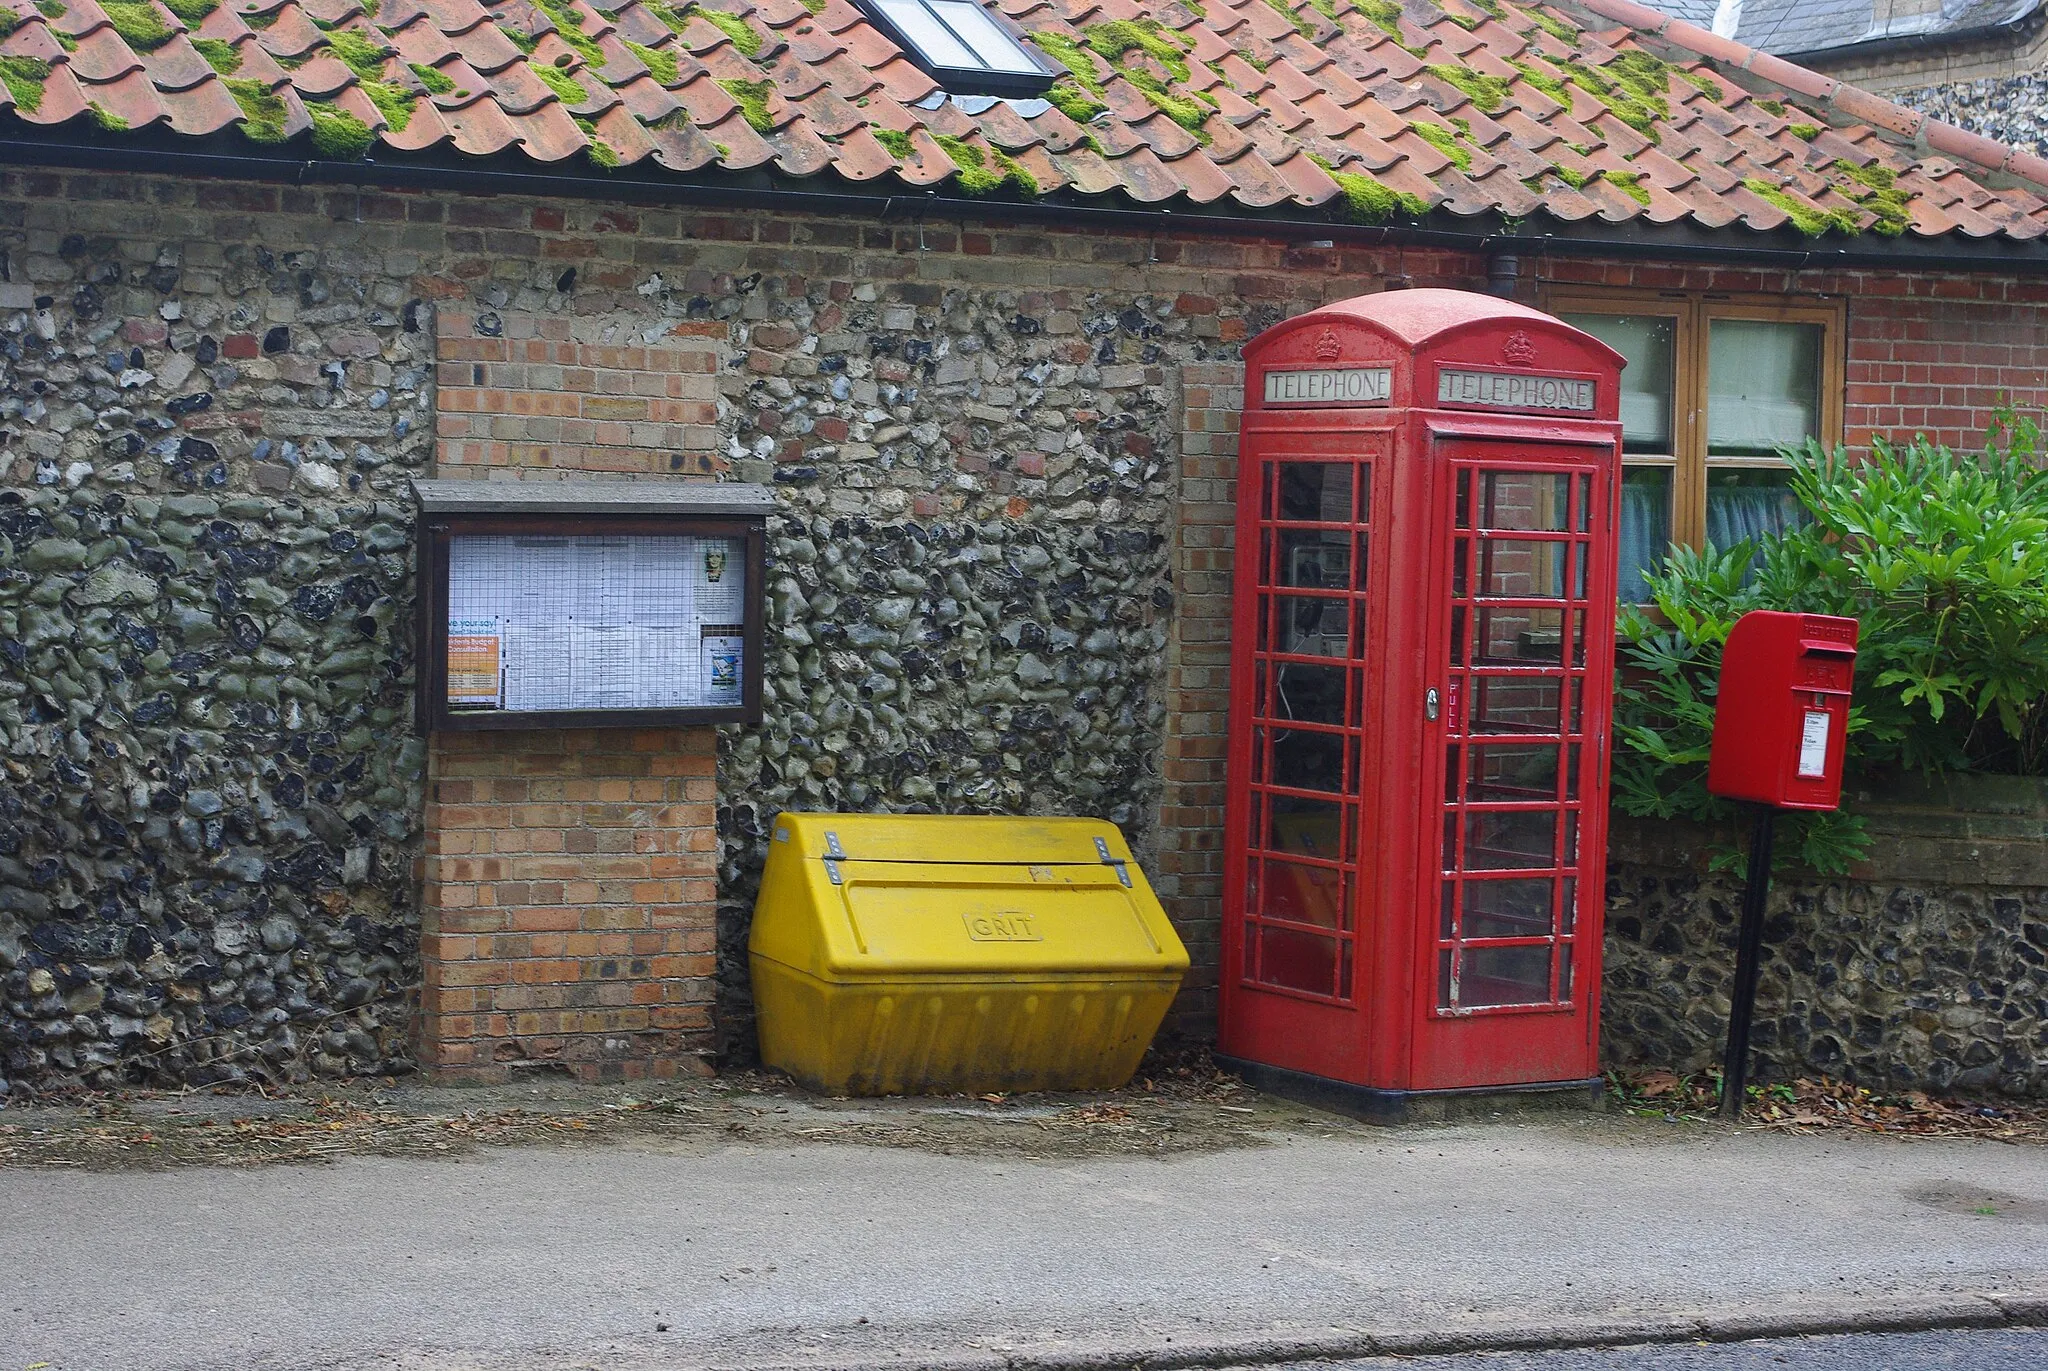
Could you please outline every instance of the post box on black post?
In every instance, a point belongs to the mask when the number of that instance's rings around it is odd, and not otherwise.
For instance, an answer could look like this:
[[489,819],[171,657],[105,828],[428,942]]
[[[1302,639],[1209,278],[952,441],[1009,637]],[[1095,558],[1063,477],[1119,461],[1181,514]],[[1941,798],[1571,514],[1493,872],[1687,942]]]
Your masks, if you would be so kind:
[[1839,808],[1850,696],[1859,626],[1855,618],[1756,610],[1738,620],[1725,644],[1708,771],[1708,789],[1716,795],[1756,803],[1739,937],[1736,975],[1723,1071],[1720,1113],[1727,1120],[1739,1119],[1746,1095],[1749,1047],[1777,814],[1781,810],[1831,810]]

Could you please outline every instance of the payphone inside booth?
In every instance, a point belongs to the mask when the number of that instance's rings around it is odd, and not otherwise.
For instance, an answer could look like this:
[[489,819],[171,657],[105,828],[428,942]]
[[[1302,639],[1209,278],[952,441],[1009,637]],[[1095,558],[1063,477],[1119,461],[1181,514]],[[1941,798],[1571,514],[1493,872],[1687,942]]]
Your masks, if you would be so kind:
[[1236,538],[1220,1052],[1263,1086],[1319,1097],[1372,1117],[1406,1117],[1424,1100],[1478,1090],[1588,1089],[1597,1084],[1597,1026],[1617,551],[1619,353],[1559,320],[1508,301],[1452,290],[1406,290],[1353,299],[1288,320],[1247,344]]

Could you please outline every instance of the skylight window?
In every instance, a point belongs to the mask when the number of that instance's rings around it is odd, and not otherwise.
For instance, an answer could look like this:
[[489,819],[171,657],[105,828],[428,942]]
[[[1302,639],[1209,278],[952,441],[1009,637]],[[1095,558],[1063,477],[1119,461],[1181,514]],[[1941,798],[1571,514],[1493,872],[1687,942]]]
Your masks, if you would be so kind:
[[972,0],[859,0],[861,10],[921,68],[951,93],[1030,97],[1042,94],[1062,73],[1023,41],[1020,34]]

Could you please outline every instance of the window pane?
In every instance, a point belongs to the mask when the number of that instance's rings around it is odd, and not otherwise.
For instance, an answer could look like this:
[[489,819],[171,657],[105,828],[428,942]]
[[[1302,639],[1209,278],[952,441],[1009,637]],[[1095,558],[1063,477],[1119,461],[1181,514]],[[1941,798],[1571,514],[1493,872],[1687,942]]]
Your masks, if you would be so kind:
[[1561,732],[1561,701],[1564,683],[1559,677],[1473,675],[1470,679],[1469,732],[1476,735],[1553,734]]
[[1336,725],[1345,725],[1345,699],[1346,669],[1338,666],[1324,667],[1283,661],[1274,667],[1273,717]]
[[1335,929],[1347,927],[1348,916],[1343,897],[1343,878],[1341,872],[1331,869],[1275,860],[1264,862],[1266,897],[1260,912],[1263,917]]
[[1459,1004],[1466,1007],[1549,1002],[1550,949],[1546,946],[1522,947],[1480,947],[1464,949],[1458,995]]
[[1273,729],[1271,735],[1271,780],[1273,784],[1294,789],[1344,794],[1351,768],[1347,765],[1351,741],[1342,735],[1294,729]]
[[1492,530],[1525,531],[1565,531],[1567,526],[1570,487],[1570,475],[1519,471],[1487,471],[1480,473],[1480,528]]
[[1338,802],[1317,800],[1287,795],[1273,795],[1266,807],[1271,826],[1264,836],[1268,851],[1307,856],[1328,861],[1344,861],[1345,808]]
[[1622,603],[1646,602],[1649,593],[1644,578],[1660,569],[1671,542],[1672,471],[1665,467],[1625,467],[1623,473],[1620,524],[1620,556],[1618,596]]
[[1351,520],[1353,469],[1348,463],[1319,463],[1285,462],[1278,465],[1278,518],[1282,520],[1343,523]]
[[932,64],[958,69],[979,70],[985,65],[918,0],[877,0],[883,13],[922,53]]
[[1338,980],[1339,942],[1335,939],[1287,929],[1263,927],[1260,934],[1259,980],[1264,983],[1329,996],[1337,992]]
[[1277,651],[1293,654],[1342,658],[1348,656],[1347,625],[1351,617],[1352,603],[1348,599],[1296,596],[1276,596]]
[[[1464,870],[1538,869],[1556,865],[1557,812],[1548,809],[1532,812],[1496,811],[1467,811],[1463,865]],[[1466,936],[1482,936],[1468,927]],[[1548,898],[1548,884],[1544,882],[1546,906]]]
[[1560,749],[1557,743],[1521,743],[1471,747],[1468,752],[1467,801],[1501,803],[1548,801],[1556,799]]
[[1707,483],[1707,541],[1714,547],[1724,549],[1743,539],[1785,531],[1805,523],[1805,511],[1790,490],[1790,472],[1780,469],[1709,468]]
[[[1478,596],[1490,598],[1583,598],[1585,545],[1514,539],[1485,539],[1480,543]],[[1454,585],[1454,595],[1464,591]],[[1568,564],[1573,574],[1567,578]]]
[[1707,415],[1709,456],[1772,455],[1781,444],[1796,444],[1819,431],[1818,381],[1822,326],[1815,324],[1788,324],[1736,319],[1710,320]]
[[1470,938],[1548,936],[1552,931],[1553,882],[1547,879],[1533,879],[1467,881],[1464,886],[1463,937]]
[[1562,318],[1621,352],[1629,362],[1620,379],[1620,415],[1623,427],[1623,452],[1667,455],[1673,453],[1674,371],[1676,320],[1670,317],[1587,314],[1564,314]]
[[1350,585],[1350,555],[1353,538],[1349,533],[1331,530],[1314,531],[1286,531],[1281,534],[1279,574],[1281,585],[1318,589],[1348,589]]
[[977,4],[953,0],[933,0],[933,8],[945,21],[976,53],[985,65],[997,71],[1035,74],[1039,68],[1004,29],[993,21]]

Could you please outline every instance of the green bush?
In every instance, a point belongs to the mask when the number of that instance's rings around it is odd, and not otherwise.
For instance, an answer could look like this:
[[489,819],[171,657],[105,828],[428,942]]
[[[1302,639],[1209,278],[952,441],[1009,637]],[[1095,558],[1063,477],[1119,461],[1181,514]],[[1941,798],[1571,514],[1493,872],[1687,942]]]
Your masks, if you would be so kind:
[[[1705,775],[1721,649],[1734,622],[1745,612],[1764,608],[1855,616],[1862,624],[1845,765],[1850,784],[1912,770],[2048,775],[2048,475],[2037,462],[2038,433],[2033,421],[2004,414],[1994,422],[1984,453],[1960,456],[1919,436],[1901,445],[1877,439],[1867,460],[1825,450],[1816,442],[1782,452],[1809,523],[1790,532],[1703,553],[1675,548],[1649,586],[1661,618],[1626,608],[1620,622],[1622,676],[1617,699],[1614,804],[1626,814],[1723,822],[1736,807],[1706,793]],[[1848,813],[1799,817],[1781,852],[1819,871],[1842,871],[1868,846],[1860,819]]]

